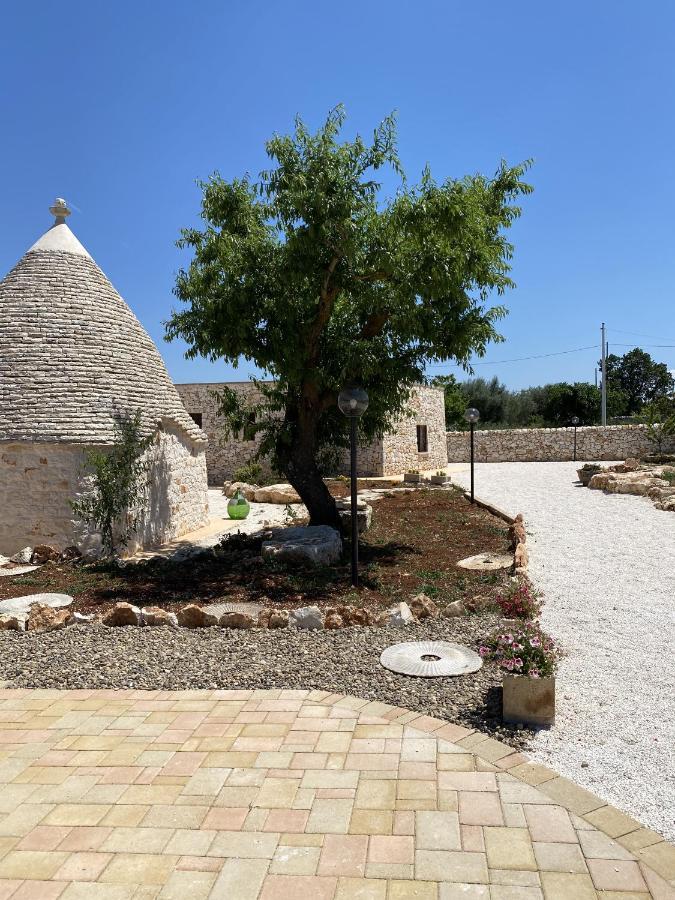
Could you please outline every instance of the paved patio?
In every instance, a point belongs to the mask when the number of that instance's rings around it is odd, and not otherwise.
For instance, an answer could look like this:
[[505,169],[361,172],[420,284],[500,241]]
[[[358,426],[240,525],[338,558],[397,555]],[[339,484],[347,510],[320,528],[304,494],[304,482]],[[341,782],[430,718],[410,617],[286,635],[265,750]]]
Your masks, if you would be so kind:
[[0,705],[0,899],[25,900],[48,898],[100,900],[229,898],[233,900],[377,900],[481,898],[500,900],[675,897],[675,848],[581,788],[480,733],[386,704],[317,691],[192,691],[182,692],[1,690]]

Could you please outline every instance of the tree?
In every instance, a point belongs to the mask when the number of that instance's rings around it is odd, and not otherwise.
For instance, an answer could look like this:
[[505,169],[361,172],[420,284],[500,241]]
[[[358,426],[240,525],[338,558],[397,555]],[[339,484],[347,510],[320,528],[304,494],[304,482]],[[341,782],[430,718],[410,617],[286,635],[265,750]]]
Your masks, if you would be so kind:
[[495,376],[489,381],[483,378],[474,378],[461,383],[460,387],[464,397],[465,407],[473,407],[479,410],[481,417],[480,422],[487,424],[504,424],[506,420],[506,409],[511,393],[504,384],[499,382],[499,378]]
[[626,415],[633,415],[640,412],[644,406],[669,394],[675,389],[675,382],[665,363],[658,363],[646,352],[637,347],[622,356],[611,354],[606,357],[607,389],[618,389],[626,396]]
[[[368,411],[359,424],[363,441],[383,432],[405,410],[412,386],[423,382],[427,362],[453,360],[466,365],[472,354],[483,355],[489,341],[500,340],[494,324],[506,313],[502,306],[486,306],[491,291],[501,295],[513,284],[509,276],[512,249],[504,233],[520,213],[516,200],[532,190],[522,179],[528,164],[508,167],[503,162],[492,179],[479,174],[437,183],[426,168],[418,185],[410,186],[404,179],[397,154],[395,120],[390,115],[375,130],[372,142],[339,140],[346,114],[337,106],[315,134],[298,118],[293,135],[274,136],[265,146],[273,165],[254,183],[246,176],[227,182],[218,173],[201,185],[203,229],[185,228],[178,245],[195,252],[188,269],[179,271],[174,292],[188,307],[171,315],[166,337],[185,339],[189,355],[237,362],[242,356],[273,377],[273,384],[259,384],[263,400],[247,412],[231,393],[223,395],[222,406],[234,428],[244,415],[251,415],[262,438],[261,448],[296,489],[309,509],[311,523],[338,525],[337,511],[316,464],[317,449],[328,444],[347,445],[348,424],[335,405],[340,388],[351,382],[361,383],[371,397]],[[375,174],[386,165],[402,178],[394,197],[383,198]]]
[[92,490],[83,496],[70,502],[76,516],[99,531],[104,555],[113,556],[119,546],[126,546],[131,535],[136,529],[138,521],[138,507],[145,495],[144,477],[149,467],[145,455],[154,438],[153,434],[143,436],[140,409],[133,414],[118,413],[114,419],[114,443],[108,451],[90,450],[86,453],[85,464],[92,479]]

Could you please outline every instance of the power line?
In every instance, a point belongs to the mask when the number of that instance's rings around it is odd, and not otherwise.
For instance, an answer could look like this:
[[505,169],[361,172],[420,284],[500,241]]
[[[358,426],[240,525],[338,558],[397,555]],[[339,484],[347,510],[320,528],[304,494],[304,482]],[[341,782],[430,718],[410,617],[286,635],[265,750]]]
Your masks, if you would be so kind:
[[[675,348],[675,344],[645,344],[644,347],[661,348]],[[630,343],[627,344],[612,342],[612,347],[634,347],[634,344]],[[642,349],[640,348],[634,348],[637,349]]]
[[[598,350],[595,344],[590,346],[561,351],[518,358],[494,361],[495,362],[482,361],[478,361],[470,363],[471,366],[478,365],[493,365],[525,361],[563,355],[590,350]],[[458,363],[448,363],[433,364],[426,368],[440,368],[449,366],[456,367],[463,367]]]
[[[659,336],[622,330],[611,328],[613,329],[606,329],[611,333],[625,334],[659,340],[671,340],[675,341],[675,338],[663,338],[663,336]],[[620,345],[623,346],[629,346],[627,345]],[[654,346],[660,346],[659,344]]]

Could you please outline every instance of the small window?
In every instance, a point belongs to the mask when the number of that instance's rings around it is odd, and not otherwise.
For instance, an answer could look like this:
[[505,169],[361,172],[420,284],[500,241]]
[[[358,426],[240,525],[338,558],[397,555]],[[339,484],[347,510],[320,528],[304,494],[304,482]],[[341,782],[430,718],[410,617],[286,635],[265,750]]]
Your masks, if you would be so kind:
[[428,453],[428,445],[427,426],[418,424],[417,427],[417,447],[418,453]]
[[188,413],[199,428],[202,428],[202,414],[201,412],[199,413]]

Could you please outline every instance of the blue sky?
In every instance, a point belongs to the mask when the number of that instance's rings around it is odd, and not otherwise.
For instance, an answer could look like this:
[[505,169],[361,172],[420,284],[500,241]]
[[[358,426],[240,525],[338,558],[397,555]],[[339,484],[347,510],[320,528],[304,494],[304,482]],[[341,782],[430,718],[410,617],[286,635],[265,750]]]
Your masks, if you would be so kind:
[[649,345],[675,344],[675,237],[673,233],[675,136],[675,5],[668,0],[546,3],[536,2],[342,0],[338,5],[305,0],[236,2],[70,2],[3,5],[0,32],[0,164],[3,212],[0,223],[0,274],[4,275],[51,222],[47,209],[55,195],[66,197],[76,208],[69,224],[156,340],[177,382],[246,378],[248,368],[184,360],[182,346],[163,342],[163,324],[175,302],[172,291],[176,269],[186,260],[174,243],[181,227],[198,222],[200,194],[194,181],[217,169],[227,178],[265,168],[263,141],[275,131],[288,131],[297,112],[315,127],[335,103],[344,102],[348,112],[347,132],[368,134],[385,113],[398,110],[400,156],[410,179],[415,179],[427,161],[437,179],[479,171],[492,173],[502,157],[511,163],[534,157],[530,180],[536,188],[514,230],[516,289],[505,298],[511,313],[502,325],[506,343],[492,347],[476,374],[500,377],[513,388],[557,380],[593,380],[597,349],[500,365],[498,361],[599,345],[599,322],[606,320],[611,351],[622,352],[638,344],[675,370],[675,349]]

